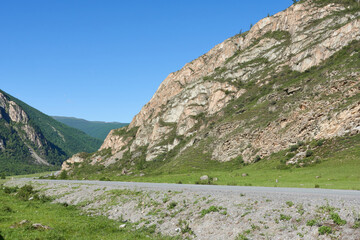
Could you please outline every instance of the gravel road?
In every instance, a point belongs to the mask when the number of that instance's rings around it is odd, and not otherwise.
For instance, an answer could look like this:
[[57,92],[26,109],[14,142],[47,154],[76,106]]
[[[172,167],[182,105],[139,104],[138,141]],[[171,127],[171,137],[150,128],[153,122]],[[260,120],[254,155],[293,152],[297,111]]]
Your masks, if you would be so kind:
[[[156,231],[160,232],[165,235],[178,235],[184,238],[197,239],[348,239],[360,240],[360,191],[321,189],[289,188],[250,187],[232,186],[171,184],[149,183],[93,181],[16,179],[6,184],[12,185],[21,185],[30,182],[44,193],[55,197],[57,202],[72,204],[79,206],[90,215],[105,215],[112,219],[119,220],[119,227],[130,222],[137,223],[137,227],[156,225]],[[336,214],[347,223],[339,225],[334,218]],[[321,228],[331,228],[331,233],[322,234]]]
[[306,197],[315,197],[328,198],[326,197],[336,198],[340,197],[343,199],[356,200],[360,200],[360,191],[354,190],[340,190],[330,189],[308,188],[289,188],[267,187],[239,186],[210,185],[201,185],[179,184],[155,183],[131,182],[103,181],[77,180],[51,180],[29,179],[30,180],[40,182],[64,183],[83,184],[90,184],[102,186],[117,187],[124,187],[144,189],[168,191],[168,190],[175,191],[185,191],[200,192],[210,194],[217,192],[221,192],[225,194],[253,193],[282,194]]

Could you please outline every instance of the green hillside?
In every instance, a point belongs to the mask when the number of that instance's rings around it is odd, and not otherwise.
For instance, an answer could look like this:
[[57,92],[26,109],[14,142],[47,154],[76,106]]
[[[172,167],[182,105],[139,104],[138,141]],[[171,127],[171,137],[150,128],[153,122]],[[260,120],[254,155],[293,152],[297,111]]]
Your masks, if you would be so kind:
[[[44,114],[16,98],[0,90],[0,93],[4,95],[8,101],[13,101],[25,112],[29,119],[28,123],[15,122],[10,120],[6,111],[4,108],[0,108],[2,117],[0,120],[0,139],[4,144],[4,149],[0,149],[0,172],[5,172],[7,175],[27,173],[57,168],[62,164],[62,162],[77,152],[92,152],[98,149],[102,142],[89,136],[83,132],[65,125]],[[37,140],[41,144],[35,144],[28,139],[23,129],[24,126],[31,127],[35,132]],[[31,153],[30,148],[40,157],[52,165],[48,166],[42,164],[34,164],[34,158]]]
[[[343,1],[346,7],[341,10],[328,13],[326,17],[309,20],[304,29],[294,24],[292,31],[268,31],[256,32],[256,28],[249,32],[233,37],[245,41],[248,33],[258,37],[248,41],[251,45],[238,50],[218,67],[192,84],[182,89],[183,93],[176,94],[164,104],[158,104],[158,111],[151,109],[138,115],[137,124],[114,132],[113,142],[120,138],[117,146],[88,155],[84,155],[82,164],[72,165],[68,173],[69,178],[79,179],[83,178],[128,181],[239,185],[250,186],[306,187],[360,190],[360,163],[359,159],[360,133],[360,72],[360,41],[358,36],[333,52],[328,58],[321,60],[318,55],[317,46],[322,49],[321,43],[339,32],[352,32],[359,35],[358,28],[352,26],[359,23],[359,5],[353,1],[349,4]],[[215,114],[202,107],[204,99],[213,99],[218,96],[209,94],[202,90],[214,85],[226,83],[232,85],[239,95],[230,98],[232,92],[224,86],[222,96],[232,99]],[[306,36],[319,36],[319,28],[325,32],[323,39],[314,41],[309,37],[306,45],[295,39]],[[288,11],[273,19],[273,25],[279,25],[288,21]],[[286,65],[295,55],[291,52],[296,46],[300,61],[292,65]],[[319,61],[303,68],[296,68],[304,62],[310,63],[311,59]],[[179,116],[188,115],[179,119],[181,123],[169,117],[174,112]],[[333,45],[351,39],[350,36],[341,40],[331,39]],[[167,91],[156,92],[156,101],[162,96],[166,97]],[[276,56],[276,50],[279,55],[277,62],[263,56]],[[304,5],[311,12],[317,12],[313,6]],[[207,175],[209,180],[203,181],[199,180],[202,175]],[[334,26],[329,27],[324,21],[329,20]],[[150,102],[147,106],[156,106],[157,102]],[[257,50],[262,53],[255,58],[254,54]],[[210,56],[201,58],[210,62]],[[176,83],[180,73],[172,80]],[[327,3],[330,1],[316,1],[316,3]],[[179,106],[185,106],[182,114]],[[186,135],[186,123],[190,126]],[[149,116],[145,115],[150,111],[154,112]],[[91,164],[95,158],[98,164]],[[200,68],[196,74],[203,73]],[[288,56],[281,55],[288,51]],[[343,18],[349,21],[341,22]],[[172,81],[167,81],[168,87]],[[192,102],[190,98],[198,100]],[[222,50],[218,56],[222,56]]]
[[82,119],[71,117],[53,116],[54,119],[71,127],[78,129],[95,138],[102,140],[104,140],[108,134],[112,129],[117,129],[127,125],[129,124],[127,123],[111,122],[93,121],[89,121]]

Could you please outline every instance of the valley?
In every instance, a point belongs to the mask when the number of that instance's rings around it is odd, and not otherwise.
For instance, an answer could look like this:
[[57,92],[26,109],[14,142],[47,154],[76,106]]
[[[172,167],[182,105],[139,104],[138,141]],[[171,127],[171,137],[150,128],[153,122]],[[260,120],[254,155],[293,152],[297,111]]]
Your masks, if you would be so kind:
[[[247,31],[241,31],[214,46],[208,51],[167,76],[160,84],[154,94],[129,123],[92,121],[71,117],[50,117],[0,89],[0,239],[234,239],[238,240],[261,239],[360,239],[360,4],[358,0],[300,0],[278,13],[265,15]],[[76,113],[84,101],[92,119],[110,119],[124,112],[138,98],[143,95],[156,61],[157,54],[151,55],[149,65],[142,65],[151,49],[143,41],[153,39],[144,33],[139,39],[131,39],[104,50],[108,46],[100,39],[86,38],[83,43],[95,44],[79,55],[94,49],[100,53],[79,61],[85,64],[88,78],[77,80],[78,65],[68,73],[68,85],[80,88],[74,92],[65,83],[59,106],[65,111],[66,106]],[[98,56],[107,56],[118,48],[128,45],[114,57],[100,63],[95,61]],[[112,19],[109,14],[110,22],[103,24],[114,32],[121,24],[111,28]],[[121,34],[110,40],[114,42],[126,39]],[[130,70],[131,74],[119,80],[120,73]],[[129,88],[128,82],[137,81],[137,88]],[[129,47],[133,42],[137,43],[135,50]],[[97,41],[102,43],[100,48],[95,47]],[[124,16],[116,12],[113,17]],[[103,36],[101,31],[95,35]]]

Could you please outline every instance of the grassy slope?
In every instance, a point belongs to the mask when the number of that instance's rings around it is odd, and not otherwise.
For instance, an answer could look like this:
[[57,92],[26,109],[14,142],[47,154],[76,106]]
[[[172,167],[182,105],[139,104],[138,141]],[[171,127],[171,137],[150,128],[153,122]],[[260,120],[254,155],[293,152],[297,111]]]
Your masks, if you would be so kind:
[[[253,165],[241,166],[241,155],[229,163],[221,163],[211,160],[211,139],[205,137],[199,144],[189,148],[180,154],[180,150],[191,139],[184,139],[179,145],[169,152],[160,156],[153,162],[144,162],[144,155],[147,146],[137,151],[143,154],[139,157],[133,157],[131,152],[126,152],[122,160],[105,169],[101,164],[76,166],[74,172],[76,178],[80,179],[84,178],[99,179],[104,176],[114,180],[129,180],[134,181],[195,183],[203,173],[219,179],[218,184],[243,185],[305,187],[315,187],[315,184],[325,188],[360,189],[360,179],[358,171],[360,165],[356,148],[360,143],[356,137],[350,138],[352,142],[349,146],[343,142],[347,137],[334,140],[336,143],[314,149],[314,156],[304,160],[311,160],[316,156],[321,157],[321,163],[311,166],[281,170],[280,168],[287,168],[284,164],[285,152],[273,154],[269,159],[265,159]],[[304,72],[297,72],[285,67],[281,72],[275,72],[275,66],[260,58],[238,66],[242,67],[265,64],[265,66],[261,72],[254,74],[249,82],[245,83],[241,82],[234,83],[248,91],[230,104],[223,110],[225,115],[220,117],[199,115],[197,119],[209,128],[226,122],[243,121],[249,122],[246,128],[255,129],[264,127],[284,114],[284,106],[290,103],[295,107],[300,100],[313,100],[317,93],[310,89],[329,84],[328,73],[337,71],[337,79],[345,77],[350,81],[357,79],[348,75],[353,72],[358,72],[360,64],[360,41],[354,41],[347,46],[319,65],[311,68]],[[349,13],[359,11],[359,5],[353,0],[315,0],[317,4],[325,5],[331,2],[340,3],[351,7],[343,11],[337,12],[332,17],[342,17]],[[204,77],[204,81],[225,81],[223,73],[229,70],[236,71],[236,69],[226,69],[232,67],[231,62],[236,58],[236,54],[227,60],[225,66],[216,70],[212,75]],[[280,94],[288,87],[308,87],[277,101],[259,100],[271,93]],[[320,94],[320,100],[334,103],[345,96],[340,92],[336,92],[332,94]],[[270,32],[267,37],[283,39],[283,43],[278,47],[285,47],[290,43],[286,32]],[[343,105],[338,105],[334,112],[337,112],[356,102],[360,101],[360,93],[348,98]],[[117,176],[123,168],[130,169],[135,174],[139,174],[140,170],[146,174],[144,177]],[[263,79],[270,76],[269,83],[261,86],[255,84],[255,79]],[[181,139],[175,133],[165,139],[162,145],[171,144],[175,137]],[[199,130],[201,124],[197,124],[197,128],[201,137],[207,135],[209,129]],[[271,104],[276,106],[275,113],[268,110]],[[313,23],[312,27],[321,23],[325,18]],[[234,130],[233,134],[243,132],[242,128]],[[249,173],[249,177],[240,177],[243,172]],[[347,146],[347,148],[335,150],[338,146]],[[275,85],[281,86],[278,90],[274,90]],[[131,162],[135,163],[135,167],[131,166]],[[255,46],[260,41],[254,41]],[[276,185],[275,179],[279,179]]]
[[72,117],[53,116],[54,119],[67,125],[74,128],[78,129],[95,138],[102,140],[104,140],[108,134],[112,129],[117,129],[122,127],[128,125],[127,123],[109,122],[93,121],[89,121]]
[[[29,124],[46,139],[46,141],[42,140],[45,145],[41,148],[37,149],[35,145],[32,146],[38,154],[49,162],[57,167],[51,166],[46,166],[34,164],[27,147],[22,141],[17,132],[13,128],[17,123],[11,122],[10,126],[5,126],[4,119],[0,119],[0,134],[7,144],[7,150],[0,152],[0,173],[3,172],[8,175],[31,173],[52,170],[56,169],[65,159],[78,152],[92,152],[97,150],[102,143],[101,140],[90,137],[83,132],[77,129],[69,127],[61,123],[33,108],[23,102],[0,90],[4,94],[11,100],[15,102],[26,112],[29,117]],[[28,144],[32,145],[32,143],[28,141]],[[63,136],[65,140],[65,143],[62,137]]]
[[[314,149],[314,155],[307,160],[313,160],[315,156],[321,157],[321,163],[312,166],[282,170],[278,168],[284,168],[285,151],[274,154],[268,159],[264,159],[253,165],[243,166],[239,163],[241,156],[236,160],[226,163],[220,163],[216,161],[210,161],[211,158],[209,144],[212,140],[208,138],[200,142],[198,146],[189,148],[180,155],[175,157],[179,151],[180,147],[184,145],[186,140],[165,156],[164,160],[142,163],[142,167],[135,170],[136,174],[141,168],[146,175],[146,177],[116,176],[124,166],[128,159],[121,161],[123,166],[116,164],[105,170],[102,165],[75,167],[76,178],[100,179],[103,175],[113,180],[147,181],[152,182],[195,183],[203,173],[219,179],[218,184],[267,186],[296,187],[313,187],[317,184],[325,188],[360,189],[360,164],[359,157],[360,136],[339,138],[329,141],[323,146]],[[303,73],[286,71],[273,78],[287,86],[299,85],[311,78],[310,88],[326,80],[324,72],[340,69],[344,72],[356,72],[360,63],[360,41],[354,41],[322,64]],[[258,119],[260,125],[267,125],[272,119],[269,115],[267,104],[249,104],[256,101],[263,95],[260,95],[246,105],[247,111],[243,114],[238,115],[230,113],[220,121],[232,121],[261,115]],[[281,107],[286,102],[291,101],[296,102],[310,94],[302,92],[276,103]],[[360,93],[348,99],[344,106],[338,106],[342,109],[360,99]],[[244,100],[239,99],[230,104],[227,108],[232,109],[233,105]],[[330,96],[335,99],[343,96],[336,93]],[[240,177],[243,172],[249,173],[249,177]],[[321,98],[329,98],[327,95]],[[279,179],[276,185],[275,179]],[[265,90],[263,94],[268,94]]]
[[[281,151],[272,155],[268,158],[251,165],[244,165],[234,161],[225,163],[221,163],[214,161],[206,161],[200,156],[193,152],[188,155],[194,157],[191,161],[174,163],[173,165],[166,165],[158,169],[155,162],[152,168],[148,168],[146,175],[142,177],[136,176],[117,176],[112,172],[102,171],[94,174],[80,173],[75,177],[79,179],[99,179],[102,177],[106,177],[112,180],[127,181],[180,183],[187,184],[193,184],[199,181],[199,176],[206,175],[219,178],[212,184],[227,185],[256,186],[281,187],[300,187],[313,188],[318,184],[320,188],[339,189],[347,189],[360,190],[360,135],[356,135],[325,141],[322,146],[315,146],[314,142],[308,143],[313,150],[313,155],[306,159],[310,162],[319,157],[319,163],[313,164],[306,167],[287,167],[282,163],[285,156],[290,150]],[[246,173],[249,175],[242,178],[242,173]]]
[[[100,140],[90,137],[80,130],[69,127],[64,124],[57,121],[23,102],[0,90],[4,94],[19,105],[28,115],[32,124],[36,125],[41,131],[47,140],[54,144],[63,150],[67,154],[70,156],[78,152],[92,152],[97,150],[102,143]],[[66,141],[64,142],[60,136],[52,128],[52,127],[56,128],[64,137]]]
[[[67,207],[59,204],[52,204],[49,202],[42,202],[38,200],[26,201],[21,200],[12,194],[7,194],[0,190],[0,235],[7,239],[22,239],[26,240],[35,239],[39,240],[46,239],[60,240],[63,239],[74,239],[78,240],[85,239],[158,239],[171,239],[169,238],[155,235],[151,229],[142,229],[134,231],[129,223],[125,229],[119,229],[120,222],[108,219],[103,216],[90,217],[82,214],[76,207],[71,206]],[[34,223],[39,223],[54,228],[51,230],[37,230],[30,227]],[[26,219],[32,223],[14,228],[9,227]]]
[[[17,103],[28,115],[30,120],[29,123],[36,129],[40,131],[49,142],[59,148],[66,154],[65,158],[70,156],[78,152],[91,152],[95,151],[99,148],[102,143],[99,139],[92,138],[83,132],[77,129],[69,127],[64,124],[57,121],[23,102],[0,90],[4,94],[11,100]],[[64,136],[65,143],[62,138],[58,132],[59,132]],[[58,131],[54,131],[53,127]]]

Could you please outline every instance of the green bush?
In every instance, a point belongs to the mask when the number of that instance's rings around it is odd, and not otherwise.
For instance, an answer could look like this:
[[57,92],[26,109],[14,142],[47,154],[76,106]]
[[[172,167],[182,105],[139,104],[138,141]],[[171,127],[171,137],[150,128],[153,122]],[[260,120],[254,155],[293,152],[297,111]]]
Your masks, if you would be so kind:
[[100,178],[99,181],[111,181],[111,179],[107,177],[104,177],[104,176]]
[[262,159],[261,158],[258,154],[254,159],[254,163],[258,162]]
[[35,192],[33,188],[33,186],[27,184],[25,185],[19,189],[16,195],[18,198],[24,201],[30,200],[29,199]]
[[169,205],[168,206],[169,211],[170,209],[174,209],[177,205],[177,202],[173,201],[172,203],[171,201]]
[[207,209],[203,209],[201,212],[201,217],[203,217],[207,214],[213,212],[218,212],[223,209],[224,209],[223,207],[211,206]]
[[318,222],[314,219],[312,220],[307,221],[306,225],[309,226],[313,226]]
[[283,221],[289,221],[292,217],[288,215],[280,214],[280,220]]
[[325,141],[326,140],[321,139],[317,141],[316,140],[315,146],[319,147],[322,146]]
[[309,157],[313,155],[313,151],[311,150],[307,150],[306,153],[306,157]]
[[290,147],[290,151],[293,152],[297,151],[299,147],[297,144],[295,145],[291,145]]
[[17,186],[13,187],[4,187],[3,189],[4,193],[9,194],[17,192],[18,188]]
[[332,232],[332,228],[328,226],[322,226],[318,228],[318,231],[320,235],[329,234],[333,233]]
[[61,171],[60,176],[59,174],[59,179],[60,179],[64,180],[68,178],[67,172],[65,171]]
[[339,225],[345,225],[347,223],[346,220],[341,219],[339,215],[336,213],[332,212],[330,215],[331,218],[334,222],[335,223]]
[[11,207],[7,206],[2,206],[0,209],[1,212],[5,213],[5,212],[9,213],[14,212]]

